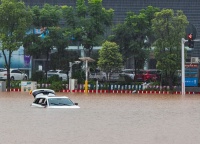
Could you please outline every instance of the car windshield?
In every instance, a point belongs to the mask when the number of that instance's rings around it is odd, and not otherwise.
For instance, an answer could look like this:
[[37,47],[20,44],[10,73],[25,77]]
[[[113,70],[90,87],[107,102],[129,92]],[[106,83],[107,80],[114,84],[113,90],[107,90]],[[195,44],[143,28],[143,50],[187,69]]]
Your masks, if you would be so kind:
[[57,73],[59,71],[54,70],[50,70],[47,72],[53,73]]
[[66,98],[50,98],[48,99],[49,105],[50,106],[70,106],[74,105],[74,104],[70,99]]

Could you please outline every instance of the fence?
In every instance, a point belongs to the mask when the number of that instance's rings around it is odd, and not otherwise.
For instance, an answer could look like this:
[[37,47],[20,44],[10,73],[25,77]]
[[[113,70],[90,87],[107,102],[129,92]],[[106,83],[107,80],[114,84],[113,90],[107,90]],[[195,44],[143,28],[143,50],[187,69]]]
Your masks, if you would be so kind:
[[[116,84],[98,84],[96,89],[96,85],[94,84],[88,84],[88,90],[138,90],[136,91],[143,90],[157,90],[164,91],[169,90],[169,86],[155,86],[157,85],[152,86],[148,84],[144,84],[146,83],[139,85],[130,85],[126,84],[122,85]],[[37,84],[37,88],[39,89],[44,88],[50,88],[51,84],[47,84],[43,83],[44,84]],[[83,90],[85,89],[84,84],[78,84],[77,87],[78,90]],[[19,88],[21,87],[21,83],[17,84],[13,84],[12,83],[11,88]],[[69,90],[69,85],[67,84],[62,84],[62,88],[64,88],[61,90]],[[174,86],[173,89],[176,89],[177,86]]]
[[[143,85],[124,85],[108,84],[98,84],[97,88],[96,85],[92,84],[88,84],[88,90],[97,90],[95,89],[102,90],[141,90],[143,89]],[[50,84],[37,84],[37,87],[38,89],[43,88],[48,88],[52,85]],[[78,84],[77,87],[77,89],[82,90],[84,90],[84,84]],[[63,89],[69,89],[69,88],[68,84],[63,84]]]

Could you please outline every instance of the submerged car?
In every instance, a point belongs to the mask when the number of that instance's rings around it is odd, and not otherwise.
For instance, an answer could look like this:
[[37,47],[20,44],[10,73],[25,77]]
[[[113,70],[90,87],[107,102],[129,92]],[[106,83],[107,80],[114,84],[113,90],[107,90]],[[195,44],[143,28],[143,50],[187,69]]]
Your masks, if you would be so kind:
[[31,103],[31,107],[48,108],[81,108],[78,105],[78,103],[75,103],[67,97],[65,96],[56,96],[54,91],[49,89],[38,89],[31,92],[31,93],[34,97],[35,98],[32,104]]

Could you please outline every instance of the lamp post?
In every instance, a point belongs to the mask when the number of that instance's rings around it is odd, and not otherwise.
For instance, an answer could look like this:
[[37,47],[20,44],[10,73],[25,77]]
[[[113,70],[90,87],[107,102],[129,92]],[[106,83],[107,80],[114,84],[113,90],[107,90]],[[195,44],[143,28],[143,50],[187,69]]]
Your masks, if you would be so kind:
[[85,84],[85,93],[88,93],[88,62],[94,62],[95,60],[89,57],[82,57],[78,59],[80,59],[80,60],[85,62],[85,67],[86,65],[85,71],[86,75]]
[[71,63],[73,62],[69,62],[70,71],[69,72],[69,79],[71,79],[72,75],[72,66],[75,64],[80,64],[82,62],[80,61],[74,61],[76,62]]
[[74,62],[69,62],[69,69],[70,67],[69,74],[69,88],[71,92],[71,85],[72,71],[72,66],[75,64],[80,64],[82,62],[80,61],[76,61]]
[[183,38],[182,37],[181,44],[182,42],[181,55],[181,71],[182,81],[180,82],[182,82],[181,86],[182,86],[181,90],[181,94],[184,95],[185,95],[185,63],[184,48],[184,43],[188,41],[186,40]]

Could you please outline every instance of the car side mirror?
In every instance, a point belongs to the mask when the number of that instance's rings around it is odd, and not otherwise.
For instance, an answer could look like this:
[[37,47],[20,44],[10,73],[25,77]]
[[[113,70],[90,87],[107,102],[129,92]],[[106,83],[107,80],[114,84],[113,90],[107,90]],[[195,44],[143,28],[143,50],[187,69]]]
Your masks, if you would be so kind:
[[78,103],[73,103],[76,105],[78,105]]

